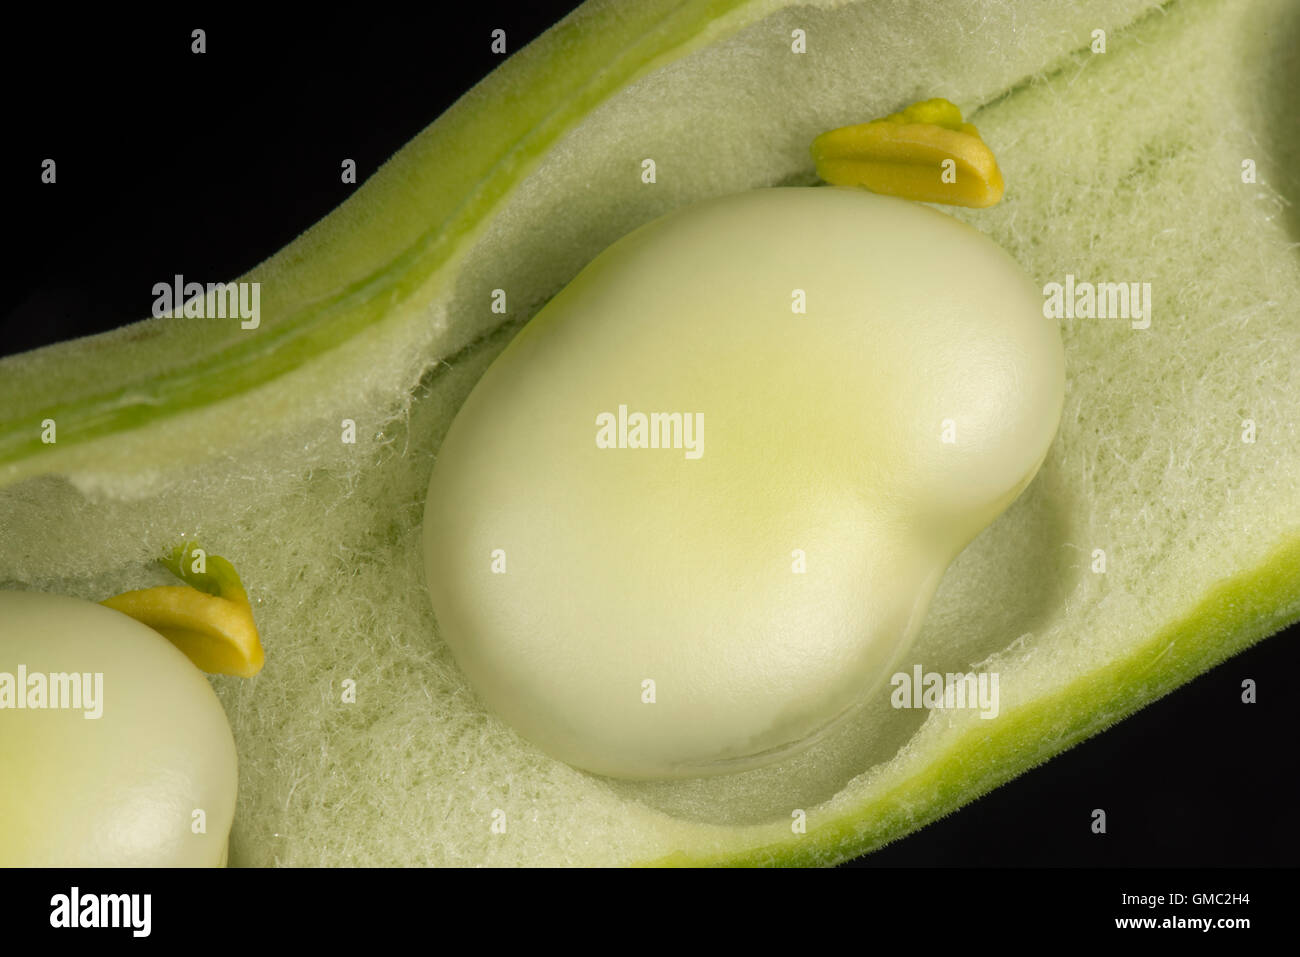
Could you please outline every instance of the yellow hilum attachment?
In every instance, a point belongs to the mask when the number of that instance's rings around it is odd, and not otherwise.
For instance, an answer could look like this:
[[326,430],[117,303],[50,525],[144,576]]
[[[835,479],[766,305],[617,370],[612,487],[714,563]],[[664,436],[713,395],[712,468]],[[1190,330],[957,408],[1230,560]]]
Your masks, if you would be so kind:
[[811,148],[818,175],[830,185],[863,187],[877,193],[925,202],[981,208],[996,205],[1004,194],[1004,182],[994,156],[973,125],[963,122],[959,108],[944,98],[936,98],[915,103],[904,110],[867,123],[839,128],[822,134],[813,141]]
[[207,555],[192,542],[186,542],[161,562],[186,584],[129,591],[104,600],[100,604],[121,612],[156,630],[175,645],[200,669],[209,673],[251,677],[261,670],[265,658],[248,598],[237,573],[231,563],[218,556]]

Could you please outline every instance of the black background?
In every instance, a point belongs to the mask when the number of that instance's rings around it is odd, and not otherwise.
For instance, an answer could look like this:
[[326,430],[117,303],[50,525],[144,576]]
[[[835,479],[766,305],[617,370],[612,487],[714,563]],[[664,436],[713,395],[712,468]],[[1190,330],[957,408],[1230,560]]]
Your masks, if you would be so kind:
[[[176,274],[229,280],[258,263],[334,208],[356,187],[340,183],[340,160],[356,159],[360,181],[502,60],[488,50],[490,30],[505,28],[511,52],[537,35],[572,5],[479,3],[473,9],[441,8],[414,14],[345,7],[346,16],[323,13],[292,23],[222,15],[170,13],[139,20],[81,15],[73,20],[53,5],[8,22],[3,61],[6,119],[3,174],[8,250],[0,292],[0,355],[119,326],[149,314],[153,283]],[[1167,866],[1294,865],[1300,858],[1300,827],[1295,816],[1297,764],[1294,676],[1300,666],[1294,627],[1239,656],[1125,722],[920,832],[856,863],[867,867],[923,865]],[[1240,704],[1240,681],[1249,676],[1259,684],[1259,704]],[[58,185],[40,184],[40,162],[50,156],[58,162]],[[1090,812],[1099,806],[1108,812],[1108,834],[1091,834]],[[191,55],[191,29],[207,29],[207,54]]]

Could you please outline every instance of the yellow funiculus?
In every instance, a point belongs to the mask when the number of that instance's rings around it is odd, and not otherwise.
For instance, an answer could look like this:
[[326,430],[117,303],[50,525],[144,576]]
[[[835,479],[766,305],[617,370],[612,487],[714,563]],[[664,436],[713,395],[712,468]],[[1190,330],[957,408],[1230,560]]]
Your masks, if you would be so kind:
[[247,595],[233,566],[222,557],[205,555],[192,543],[179,547],[162,563],[188,584],[129,591],[105,600],[101,603],[140,621],[157,631],[183,651],[197,667],[206,672],[252,678],[264,664],[264,655]]
[[963,122],[959,108],[945,99],[937,98],[915,103],[904,110],[867,123],[839,128],[818,136],[811,146],[818,175],[831,185],[862,186],[874,192],[919,201],[970,207],[991,207],[1000,201],[1004,192],[1003,180],[994,156],[973,125]]

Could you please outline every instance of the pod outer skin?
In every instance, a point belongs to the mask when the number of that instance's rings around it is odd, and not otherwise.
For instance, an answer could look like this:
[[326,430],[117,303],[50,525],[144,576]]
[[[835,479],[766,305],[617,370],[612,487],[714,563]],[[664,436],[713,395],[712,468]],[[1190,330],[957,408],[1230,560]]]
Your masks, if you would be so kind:
[[[424,522],[425,567],[439,632],[485,704],[543,750],[579,768],[628,779],[715,774],[768,763],[810,742],[881,686],[909,645],[948,563],[1032,480],[1055,435],[1064,400],[1064,355],[1058,327],[1043,317],[1041,294],[1013,258],[983,234],[930,207],[848,188],[777,188],[721,197],[669,214],[629,234],[597,257],[518,334],[478,383],[449,429],[433,470]],[[703,440],[696,458],[684,448],[600,448],[597,416],[618,414],[702,415]]]
[[[224,866],[237,795],[237,751],[225,711],[203,673],[158,632],[119,612],[79,598],[32,592],[0,592],[0,671],[15,675],[20,664],[30,673],[102,675],[101,717],[87,719],[85,708],[3,708],[0,717],[0,866],[153,867]],[[205,833],[194,833],[195,810],[205,812]]]

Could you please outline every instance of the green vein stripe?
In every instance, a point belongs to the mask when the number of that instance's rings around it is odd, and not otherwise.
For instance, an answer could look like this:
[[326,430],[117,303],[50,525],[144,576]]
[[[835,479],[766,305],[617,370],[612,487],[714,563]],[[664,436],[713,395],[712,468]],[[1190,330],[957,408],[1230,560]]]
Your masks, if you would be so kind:
[[[163,370],[145,380],[120,384],[73,402],[44,404],[38,411],[0,422],[0,464],[9,464],[46,450],[33,423],[49,417],[59,422],[61,448],[138,427],[257,388],[344,343],[391,312],[397,303],[407,300],[455,256],[480,223],[523,181],[543,155],[600,103],[627,85],[652,64],[689,51],[725,13],[745,5],[745,0],[690,0],[680,4],[637,6],[637,19],[620,23],[618,3],[598,7],[580,27],[565,21],[542,39],[547,51],[509,79],[513,88],[526,91],[510,108],[511,117],[472,115],[460,135],[467,142],[476,142],[475,132],[545,109],[547,103],[559,103],[533,125],[523,122],[509,132],[508,149],[489,156],[469,156],[465,163],[481,167],[472,189],[410,247],[378,271],[240,341],[187,364]],[[606,63],[605,67],[585,77],[559,68],[560,62],[578,57]],[[484,80],[480,88],[490,93],[505,85],[500,70]]]

